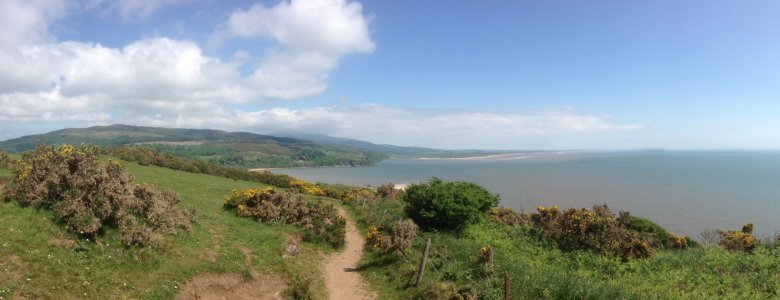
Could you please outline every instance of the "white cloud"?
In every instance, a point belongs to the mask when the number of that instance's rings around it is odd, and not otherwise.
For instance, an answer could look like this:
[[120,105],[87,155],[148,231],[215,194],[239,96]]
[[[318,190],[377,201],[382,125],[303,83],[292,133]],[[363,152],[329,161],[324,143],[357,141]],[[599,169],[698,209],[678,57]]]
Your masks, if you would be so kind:
[[328,74],[337,67],[340,59],[347,54],[372,52],[375,48],[368,29],[368,18],[362,14],[362,7],[359,3],[342,0],[294,0],[289,3],[285,1],[269,8],[258,3],[246,10],[237,9],[211,38],[213,44],[232,38],[263,38],[272,40],[278,44],[280,48],[269,51],[261,64],[250,77],[249,81],[258,88],[264,97],[284,99],[293,99],[313,96],[323,92],[327,87]]
[[[248,60],[248,53],[239,50],[232,60],[226,61],[205,55],[199,45],[192,42],[161,37],[138,40],[120,48],[108,47],[99,44],[74,41],[57,41],[48,31],[49,24],[66,13],[66,2],[54,0],[10,1],[0,3],[0,68],[0,96],[7,112],[1,121],[8,122],[33,119],[46,109],[53,109],[50,99],[56,95],[59,105],[53,115],[81,116],[84,108],[100,108],[101,117],[111,115],[120,118],[147,114],[151,111],[165,115],[194,115],[217,112],[227,103],[255,103],[281,99],[297,99],[318,95],[326,89],[329,72],[336,68],[340,59],[350,53],[372,51],[373,45],[359,4],[342,1],[303,1],[283,2],[271,8],[256,5],[246,11],[236,10],[222,28],[226,38],[253,38],[262,36],[271,38],[276,44],[249,76],[241,76],[241,69]],[[98,0],[86,5],[94,9],[114,9],[127,16],[143,16],[152,13],[161,6],[182,1],[123,1],[107,2]],[[240,26],[252,26],[263,24],[255,33],[237,33]],[[69,100],[79,105],[65,105]]]
[[48,22],[59,18],[66,13],[66,5],[63,1],[57,0],[4,0],[0,2],[0,33],[0,50],[11,50],[23,45],[48,41],[54,39],[48,32]]

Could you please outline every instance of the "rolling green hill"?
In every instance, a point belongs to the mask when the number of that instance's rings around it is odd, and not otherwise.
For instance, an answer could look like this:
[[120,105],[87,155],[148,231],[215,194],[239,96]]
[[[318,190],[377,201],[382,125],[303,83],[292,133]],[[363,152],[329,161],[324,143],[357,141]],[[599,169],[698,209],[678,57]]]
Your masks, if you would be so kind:
[[26,136],[0,142],[0,149],[12,152],[20,152],[33,149],[40,144],[58,144],[67,143],[76,145],[86,143],[104,147],[144,146],[162,152],[238,168],[278,167],[331,166],[341,165],[354,166],[372,165],[387,157],[384,153],[349,146],[322,144],[300,139],[270,136],[244,132],[230,132],[202,129],[179,129],[146,127],[123,125],[110,125],[85,128],[63,129],[43,134]]

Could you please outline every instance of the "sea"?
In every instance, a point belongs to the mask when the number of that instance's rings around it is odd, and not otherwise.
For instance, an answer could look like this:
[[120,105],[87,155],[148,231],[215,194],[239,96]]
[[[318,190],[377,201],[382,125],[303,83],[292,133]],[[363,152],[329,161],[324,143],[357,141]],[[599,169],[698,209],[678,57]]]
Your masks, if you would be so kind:
[[771,238],[780,231],[780,151],[653,151],[606,152],[565,151],[555,152],[521,152],[499,155],[452,158],[416,157],[387,159],[372,167],[333,167],[276,169],[272,172],[286,174],[312,182],[318,182],[376,186],[383,183],[412,184],[435,177],[448,181],[467,181],[476,183],[499,195],[501,200],[500,205],[528,212],[535,211],[538,205],[583,208],[590,208],[595,204],[607,204],[613,212],[628,211],[633,215],[648,218],[671,231],[698,239],[702,231],[710,229],[740,229],[743,224],[751,222],[755,225],[755,234],[760,238]]

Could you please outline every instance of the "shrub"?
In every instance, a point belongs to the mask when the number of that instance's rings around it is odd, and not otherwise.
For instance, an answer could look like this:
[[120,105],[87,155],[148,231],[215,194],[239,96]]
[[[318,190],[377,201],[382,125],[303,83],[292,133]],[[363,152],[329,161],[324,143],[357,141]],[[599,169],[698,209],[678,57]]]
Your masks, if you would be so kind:
[[366,241],[373,249],[378,250],[384,253],[388,253],[397,251],[405,257],[407,256],[407,250],[412,246],[414,238],[418,235],[418,227],[411,219],[403,219],[395,222],[393,224],[389,229],[390,233],[388,234],[384,233],[374,226],[370,226],[366,235]]
[[753,227],[753,223],[748,223],[743,226],[741,231],[731,230],[725,232],[721,232],[721,238],[719,244],[726,249],[730,251],[736,251],[751,252],[756,249],[757,243],[756,238],[752,235]]
[[1,149],[0,150],[0,166],[6,167],[10,167],[11,165],[12,160],[7,152],[6,152]]
[[615,218],[606,205],[595,205],[592,210],[571,208],[561,212],[556,205],[549,208],[542,206],[537,207],[538,213],[533,214],[531,218],[534,228],[541,231],[544,237],[554,240],[564,250],[575,250],[579,249],[590,250],[609,256],[620,257],[624,259],[635,258],[648,258],[655,252],[648,242],[626,228],[629,221],[624,218]]
[[380,185],[376,188],[376,194],[382,198],[393,198],[397,197],[400,192],[400,190],[395,188],[395,185],[393,183],[389,183]]
[[408,187],[402,195],[402,200],[407,203],[406,214],[422,227],[428,229],[436,229],[460,231],[469,225],[477,222],[482,218],[489,208],[494,207],[499,203],[499,197],[490,193],[480,186],[473,183],[463,182],[444,182],[435,177],[426,183],[414,184]]
[[120,164],[114,161],[103,163],[98,160],[96,147],[84,145],[78,148],[65,144],[57,148],[49,146],[40,146],[34,151],[23,154],[22,158],[13,164],[14,182],[7,194],[8,199],[14,199],[22,205],[51,209],[56,220],[63,223],[67,229],[82,236],[89,237],[96,235],[106,227],[118,227],[122,234],[122,240],[128,245],[158,244],[163,238],[163,234],[174,234],[180,229],[188,229],[195,213],[187,213],[173,206],[179,202],[177,194],[169,191],[161,191],[149,185],[133,186],[131,177]]
[[236,211],[238,215],[245,217],[251,217],[260,222],[269,224],[286,223],[304,228],[304,239],[308,241],[322,241],[336,248],[341,247],[345,244],[346,228],[346,221],[332,205],[327,205],[321,201],[307,201],[303,197],[277,193],[273,188],[256,188],[243,190],[233,190],[231,195],[224,198],[224,208]]
[[488,221],[506,226],[517,226],[523,224],[529,224],[530,222],[528,215],[524,213],[519,213],[509,208],[504,207],[500,208],[494,207],[489,209],[488,216]]
[[406,258],[406,251],[412,246],[413,240],[418,234],[418,226],[410,219],[397,220],[394,224],[393,223],[390,239],[391,246],[392,250],[398,251]]
[[325,192],[321,188],[306,181],[298,179],[293,179],[290,183],[290,189],[295,192],[316,196],[325,196]]
[[684,249],[690,247],[695,247],[699,244],[686,236],[680,236],[668,231],[662,227],[651,221],[643,218],[632,216],[626,212],[620,212],[620,219],[628,221],[627,225],[627,229],[636,232],[651,244],[652,247],[658,249]]
[[387,235],[382,233],[378,228],[374,226],[370,226],[367,231],[366,236],[366,241],[368,245],[372,246],[373,249],[385,252],[389,249],[390,243],[390,239]]

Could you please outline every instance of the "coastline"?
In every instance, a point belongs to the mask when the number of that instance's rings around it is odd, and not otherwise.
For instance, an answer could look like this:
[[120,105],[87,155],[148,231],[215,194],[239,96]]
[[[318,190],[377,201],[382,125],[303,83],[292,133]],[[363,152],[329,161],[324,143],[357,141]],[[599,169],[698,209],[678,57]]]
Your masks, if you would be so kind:
[[482,156],[460,157],[421,157],[417,159],[421,160],[514,160],[530,158],[530,156],[525,153],[507,153],[505,154],[498,154]]

